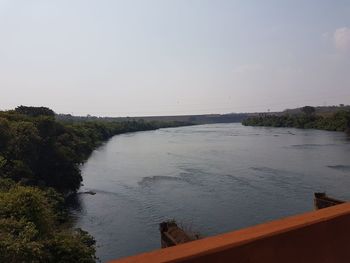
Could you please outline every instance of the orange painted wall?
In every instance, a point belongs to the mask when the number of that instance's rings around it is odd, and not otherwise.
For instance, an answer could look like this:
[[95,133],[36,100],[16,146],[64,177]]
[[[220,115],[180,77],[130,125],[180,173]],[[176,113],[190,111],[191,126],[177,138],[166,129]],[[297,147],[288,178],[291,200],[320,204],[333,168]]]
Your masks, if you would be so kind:
[[278,220],[228,233],[195,241],[174,247],[162,249],[118,260],[111,261],[115,263],[156,262],[184,262],[188,263],[207,262],[226,262],[249,263],[261,262],[274,263],[304,263],[316,262],[319,263],[350,263],[350,203],[346,203],[328,208]]

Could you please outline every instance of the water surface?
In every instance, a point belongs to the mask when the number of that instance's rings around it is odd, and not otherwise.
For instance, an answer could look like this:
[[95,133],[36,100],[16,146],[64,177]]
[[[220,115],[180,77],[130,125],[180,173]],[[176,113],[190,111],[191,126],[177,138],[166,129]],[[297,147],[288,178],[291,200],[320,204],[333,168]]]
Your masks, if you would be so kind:
[[218,234],[313,209],[313,192],[324,191],[337,198],[350,200],[350,140],[344,133],[283,128],[244,127],[240,124],[213,124],[196,126],[165,129],[116,136],[94,152],[82,169],[84,184],[82,191],[93,190],[97,195],[80,195],[80,207],[74,213],[77,219],[76,224],[91,233],[97,240],[97,254],[103,262],[110,259],[114,259],[159,248],[160,240],[158,225],[161,221],[174,218],[185,226],[206,236]]

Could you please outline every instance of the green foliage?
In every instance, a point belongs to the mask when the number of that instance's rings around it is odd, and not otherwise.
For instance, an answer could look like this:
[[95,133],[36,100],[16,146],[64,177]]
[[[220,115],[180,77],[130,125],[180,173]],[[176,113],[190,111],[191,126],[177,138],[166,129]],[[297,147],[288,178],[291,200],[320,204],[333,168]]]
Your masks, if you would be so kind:
[[38,237],[38,232],[36,229],[34,224],[23,219],[17,220],[10,218],[0,218],[0,256],[1,262],[7,262],[11,263],[20,262],[43,262],[46,257],[44,249],[44,245]]
[[21,106],[12,111],[0,112],[0,262],[68,262],[95,262],[95,241],[88,233],[81,230],[71,230],[64,225],[67,220],[67,212],[65,208],[63,195],[76,191],[80,186],[82,179],[79,167],[89,156],[94,149],[113,136],[120,133],[158,129],[162,127],[173,127],[188,124],[180,122],[150,122],[129,120],[122,122],[92,121],[71,122],[57,121],[53,111],[44,107],[31,107]]
[[309,115],[311,115],[315,113],[316,109],[314,107],[310,106],[305,106],[301,108],[301,110],[304,114]]
[[85,232],[81,230],[70,230],[64,227],[62,223],[64,218],[62,213],[63,197],[52,189],[42,190],[36,187],[22,186],[8,179],[0,179],[0,262],[68,262],[95,262],[95,242],[93,238]]
[[275,115],[264,115],[247,119],[242,122],[243,125],[250,126],[260,126],[283,127],[289,127],[315,129],[319,129],[333,131],[348,131],[350,128],[350,111],[339,111],[332,115],[327,117],[319,116],[313,114],[311,110],[306,110],[305,114],[293,115],[283,115],[279,116]]
[[16,186],[9,189],[9,191],[0,193],[0,218],[10,218],[18,221],[22,219],[31,222],[35,227],[40,235],[47,235],[51,231],[50,227],[52,227],[55,220],[55,216],[51,205],[46,197],[41,190],[37,188],[20,186]]
[[7,119],[3,118],[0,117],[0,152],[4,150],[9,142],[10,136],[9,122]]
[[18,113],[35,117],[38,116],[44,115],[49,116],[54,116],[55,114],[51,109],[44,107],[30,107],[21,105],[21,106],[16,107],[15,110]]
[[70,232],[63,231],[56,234],[48,243],[48,248],[50,252],[51,262],[58,263],[75,262],[79,262],[86,263],[95,262],[96,258],[93,256],[95,252],[95,247],[94,249],[95,242],[87,232],[77,229],[76,231]]
[[11,188],[15,186],[15,182],[13,180],[9,179],[0,179],[0,192],[8,192]]
[[0,177],[12,179],[30,185],[36,185],[52,187],[61,192],[67,193],[76,191],[80,186],[82,179],[79,167],[89,156],[93,150],[103,142],[117,134],[136,131],[157,129],[163,127],[172,127],[186,124],[187,123],[169,122],[150,122],[129,120],[122,122],[90,121],[72,122],[56,121],[52,110],[42,107],[41,108],[20,106],[14,111],[0,112]]

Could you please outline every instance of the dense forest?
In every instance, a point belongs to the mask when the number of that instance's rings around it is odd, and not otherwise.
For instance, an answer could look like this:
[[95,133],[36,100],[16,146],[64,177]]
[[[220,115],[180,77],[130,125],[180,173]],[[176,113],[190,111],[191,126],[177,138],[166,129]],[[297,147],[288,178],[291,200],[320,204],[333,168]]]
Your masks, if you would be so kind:
[[93,238],[87,233],[79,229],[70,229],[67,225],[68,217],[64,202],[65,197],[77,191],[81,185],[82,179],[79,167],[89,156],[94,149],[113,136],[121,133],[150,130],[166,127],[173,127],[191,124],[186,122],[128,121],[117,122],[93,121],[69,121],[57,120],[53,111],[44,107],[33,107],[19,106],[14,110],[0,112],[0,262],[95,262],[95,243]]
[[252,117],[245,119],[241,124],[248,126],[259,126],[282,127],[291,127],[309,129],[317,129],[333,131],[345,131],[350,132],[350,111],[346,110],[340,110],[334,113],[326,114],[316,114],[314,107],[308,106],[302,107],[301,114],[291,114],[275,115],[261,114],[260,116]]

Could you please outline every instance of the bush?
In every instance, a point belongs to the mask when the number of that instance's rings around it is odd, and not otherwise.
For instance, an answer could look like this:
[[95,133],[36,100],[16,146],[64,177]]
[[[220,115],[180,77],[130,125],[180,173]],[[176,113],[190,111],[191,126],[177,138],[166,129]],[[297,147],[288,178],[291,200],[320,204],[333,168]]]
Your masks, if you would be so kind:
[[56,262],[82,262],[86,263],[95,262],[95,241],[88,233],[79,229],[73,230],[66,228],[64,223],[67,219],[66,214],[63,213],[63,197],[52,189],[42,190],[35,187],[23,186],[14,183],[14,181],[1,179],[0,182],[0,262]]

